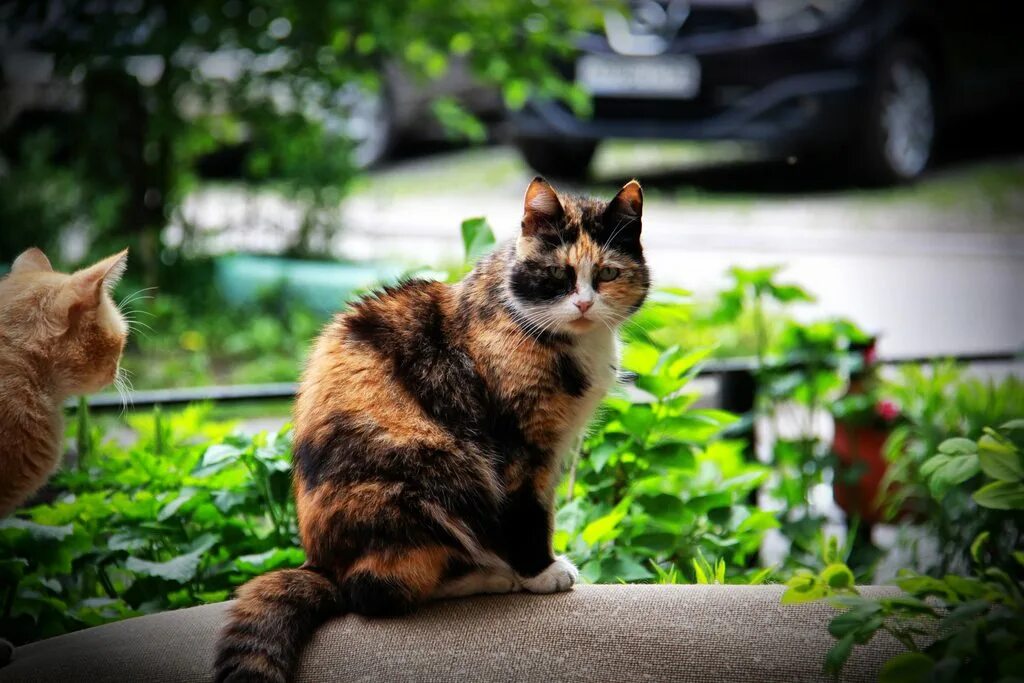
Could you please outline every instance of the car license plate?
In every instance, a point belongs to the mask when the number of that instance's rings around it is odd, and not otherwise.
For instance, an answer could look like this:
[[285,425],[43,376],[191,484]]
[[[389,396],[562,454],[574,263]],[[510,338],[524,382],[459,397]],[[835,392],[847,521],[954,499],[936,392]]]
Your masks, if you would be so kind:
[[700,65],[696,58],[686,55],[650,57],[626,57],[615,55],[590,54],[582,57],[577,62],[576,81],[583,89],[595,96],[630,96],[644,98],[662,98],[691,99],[697,96],[700,86]]

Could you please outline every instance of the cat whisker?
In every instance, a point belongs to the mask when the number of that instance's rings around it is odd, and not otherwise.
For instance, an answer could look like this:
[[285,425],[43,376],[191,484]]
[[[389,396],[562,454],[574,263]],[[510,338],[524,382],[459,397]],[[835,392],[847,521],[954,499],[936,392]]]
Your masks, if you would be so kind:
[[154,298],[151,296],[142,296],[144,292],[145,292],[157,289],[157,287],[148,287],[136,291],[124,297],[118,305],[118,308],[121,308],[128,303],[144,298]]
[[605,240],[605,244],[602,248],[602,252],[607,253],[610,249],[615,237],[630,225],[638,219],[636,218],[622,217],[610,236]]

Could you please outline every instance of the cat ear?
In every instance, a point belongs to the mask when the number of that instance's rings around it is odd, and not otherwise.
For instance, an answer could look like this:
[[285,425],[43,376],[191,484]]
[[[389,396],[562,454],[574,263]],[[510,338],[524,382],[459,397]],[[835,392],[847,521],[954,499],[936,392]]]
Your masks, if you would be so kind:
[[606,229],[614,233],[628,233],[636,237],[640,235],[643,203],[643,194],[642,189],[638,181],[634,179],[627,183],[608,204],[603,217]]
[[540,177],[535,177],[527,189],[524,202],[524,213],[522,221],[522,235],[527,236],[534,235],[540,230],[554,226],[564,215],[564,210],[554,189],[547,181]]
[[15,273],[34,272],[32,271],[52,272],[53,269],[48,259],[40,249],[33,247],[25,251],[16,258],[12,266],[11,272]]
[[99,305],[101,291],[104,289],[111,291],[123,275],[127,266],[128,250],[126,249],[73,274],[72,279],[73,290],[77,296],[78,303],[89,306]]

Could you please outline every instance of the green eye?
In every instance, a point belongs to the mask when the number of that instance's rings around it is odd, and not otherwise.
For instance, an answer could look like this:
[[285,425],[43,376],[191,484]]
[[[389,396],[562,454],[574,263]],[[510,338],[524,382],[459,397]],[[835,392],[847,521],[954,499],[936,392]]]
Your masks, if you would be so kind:
[[563,280],[567,279],[568,275],[567,268],[560,266],[549,266],[548,269],[548,274],[552,277],[558,280]]
[[619,276],[620,272],[618,268],[604,266],[598,272],[598,280],[605,282],[613,280]]

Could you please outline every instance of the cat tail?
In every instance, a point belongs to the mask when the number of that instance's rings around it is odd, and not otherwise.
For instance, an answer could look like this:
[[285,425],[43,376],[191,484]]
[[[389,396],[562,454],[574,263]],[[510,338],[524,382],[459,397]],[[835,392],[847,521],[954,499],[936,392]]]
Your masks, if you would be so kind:
[[217,683],[263,682],[285,683],[292,679],[302,649],[319,626],[329,618],[345,611],[339,587],[327,577],[307,568],[274,571],[249,581],[238,590],[236,600],[230,608],[228,622],[222,632],[217,647],[214,678]]

